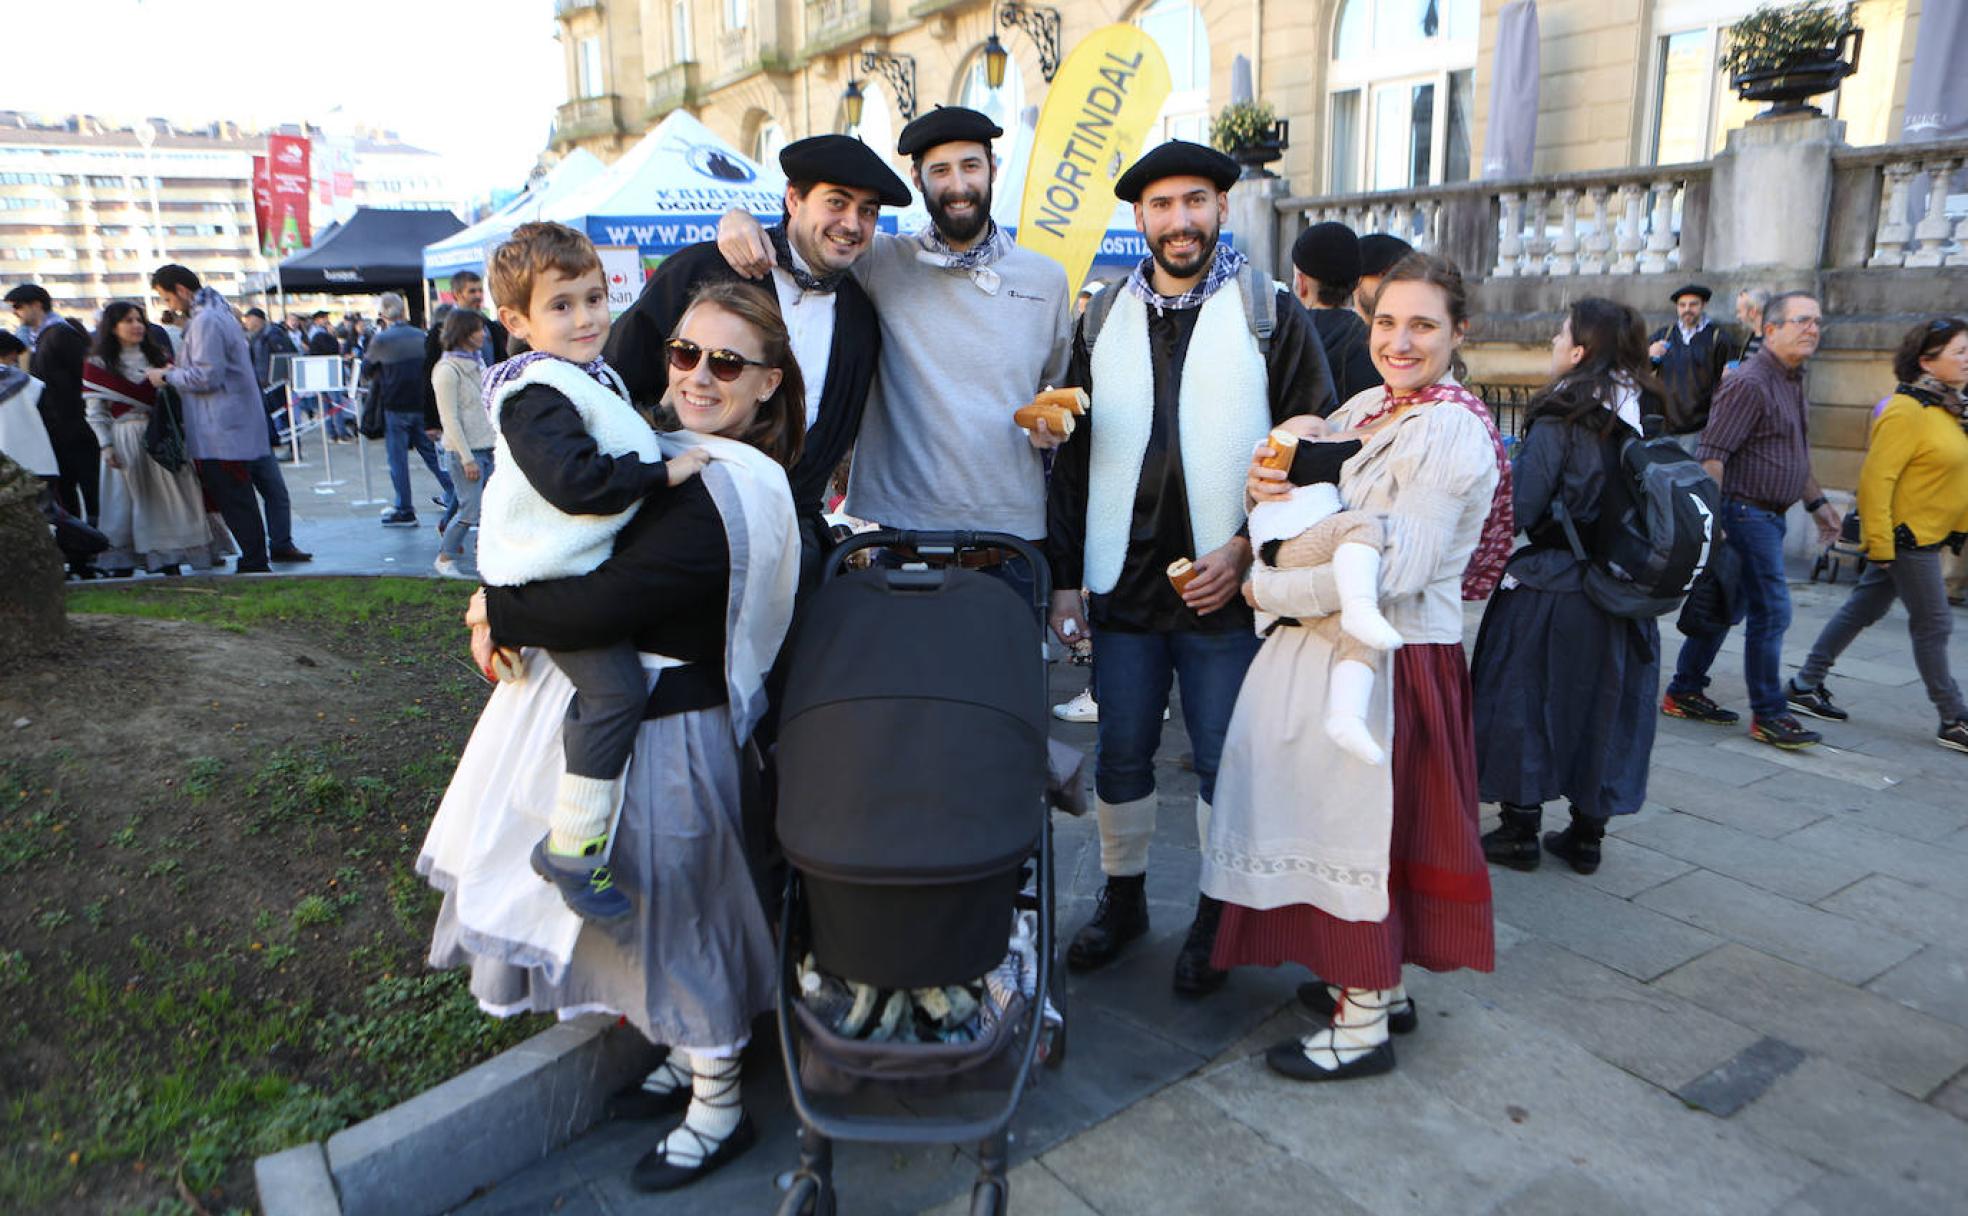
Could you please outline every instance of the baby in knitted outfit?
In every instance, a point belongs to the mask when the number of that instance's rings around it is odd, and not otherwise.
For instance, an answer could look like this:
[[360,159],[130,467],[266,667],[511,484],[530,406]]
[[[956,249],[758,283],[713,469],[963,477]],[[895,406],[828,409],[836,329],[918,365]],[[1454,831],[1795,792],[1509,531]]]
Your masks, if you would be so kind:
[[1338,488],[1341,466],[1362,449],[1368,430],[1328,434],[1322,419],[1293,419],[1292,427],[1301,437],[1288,476],[1294,488],[1285,499],[1258,504],[1249,515],[1251,539],[1260,559],[1271,569],[1301,569],[1329,564],[1342,607],[1339,613],[1306,621],[1279,620],[1311,630],[1327,642],[1334,653],[1323,726],[1333,742],[1371,765],[1385,762],[1385,752],[1374,740],[1366,720],[1375,680],[1374,665],[1380,653],[1399,648],[1403,640],[1378,609],[1378,583],[1386,530],[1379,515],[1345,510]]

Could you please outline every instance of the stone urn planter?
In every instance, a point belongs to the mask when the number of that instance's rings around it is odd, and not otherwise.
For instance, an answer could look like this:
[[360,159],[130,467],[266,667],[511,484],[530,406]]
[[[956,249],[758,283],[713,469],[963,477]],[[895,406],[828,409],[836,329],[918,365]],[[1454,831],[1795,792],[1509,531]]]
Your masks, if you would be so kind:
[[1817,116],[1822,112],[1807,103],[1810,98],[1833,91],[1857,70],[1864,31],[1854,24],[1855,5],[1848,0],[1799,0],[1789,4],[1763,7],[1728,27],[1728,46],[1722,64],[1739,96],[1746,101],[1770,103],[1771,108],[1757,116],[1758,120],[1802,114]]
[[1279,160],[1289,145],[1289,120],[1278,119],[1266,135],[1228,149],[1228,155],[1244,167],[1243,178],[1271,176],[1265,166]]

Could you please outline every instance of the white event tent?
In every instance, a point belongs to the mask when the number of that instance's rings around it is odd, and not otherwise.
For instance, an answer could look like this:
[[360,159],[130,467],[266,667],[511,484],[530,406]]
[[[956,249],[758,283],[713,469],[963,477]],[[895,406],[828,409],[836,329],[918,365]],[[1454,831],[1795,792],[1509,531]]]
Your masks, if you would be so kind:
[[608,168],[597,156],[578,148],[567,155],[537,183],[487,217],[444,240],[427,247],[423,254],[424,278],[437,281],[463,269],[483,273],[489,252],[520,224],[552,216],[548,209],[606,172]]

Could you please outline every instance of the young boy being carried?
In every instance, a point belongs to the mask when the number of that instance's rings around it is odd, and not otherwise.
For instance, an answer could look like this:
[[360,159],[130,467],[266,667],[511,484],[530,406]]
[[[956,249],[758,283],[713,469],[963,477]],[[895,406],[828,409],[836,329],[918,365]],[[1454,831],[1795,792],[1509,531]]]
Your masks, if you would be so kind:
[[[488,481],[481,504],[478,568],[487,584],[505,586],[588,573],[610,556],[615,538],[646,498],[695,476],[709,457],[699,448],[663,461],[654,431],[629,403],[625,385],[600,356],[610,325],[607,291],[598,254],[586,236],[561,224],[537,222],[520,225],[488,261],[488,278],[502,324],[531,350],[492,368],[485,381],[484,402],[496,430],[495,467],[518,471]],[[598,649],[548,652],[576,689],[564,725],[565,770],[556,788],[549,833],[532,851],[532,869],[556,886],[572,911],[591,921],[615,921],[631,912],[630,900],[614,884],[606,863],[610,820],[648,694],[648,680],[634,646],[626,641]]]

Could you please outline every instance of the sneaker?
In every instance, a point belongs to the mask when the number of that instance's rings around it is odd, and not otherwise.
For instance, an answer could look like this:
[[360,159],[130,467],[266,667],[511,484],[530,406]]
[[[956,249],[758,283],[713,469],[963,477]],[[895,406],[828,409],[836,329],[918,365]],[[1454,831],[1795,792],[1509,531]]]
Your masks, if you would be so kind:
[[383,526],[390,527],[417,527],[417,518],[413,511],[390,510],[384,513],[380,521]]
[[627,916],[633,909],[628,897],[615,886],[608,865],[591,863],[586,857],[564,856],[547,851],[547,838],[542,837],[531,854],[531,867],[540,877],[556,887],[569,908],[584,919],[597,922],[611,922]]
[[1968,753],[1968,718],[1943,724],[1937,733],[1937,742],[1942,746]]
[[1793,679],[1786,683],[1786,701],[1790,708],[1800,713],[1827,721],[1842,722],[1848,720],[1849,713],[1835,705],[1824,687],[1812,688],[1801,688]]
[[1093,723],[1098,721],[1098,708],[1090,689],[1081,692],[1068,702],[1053,706],[1051,711],[1054,717],[1062,721],[1077,723]]
[[439,555],[434,562],[434,568],[437,574],[446,578],[464,580],[472,580],[473,576],[461,568],[456,560],[451,558]]
[[1788,750],[1796,750],[1814,745],[1822,741],[1822,735],[1801,726],[1794,717],[1787,713],[1766,718],[1760,717],[1754,719],[1749,734],[1753,740]]
[[1704,723],[1720,725],[1733,724],[1740,720],[1740,714],[1722,707],[1700,692],[1678,694],[1670,692],[1662,696],[1661,711],[1665,715]]

